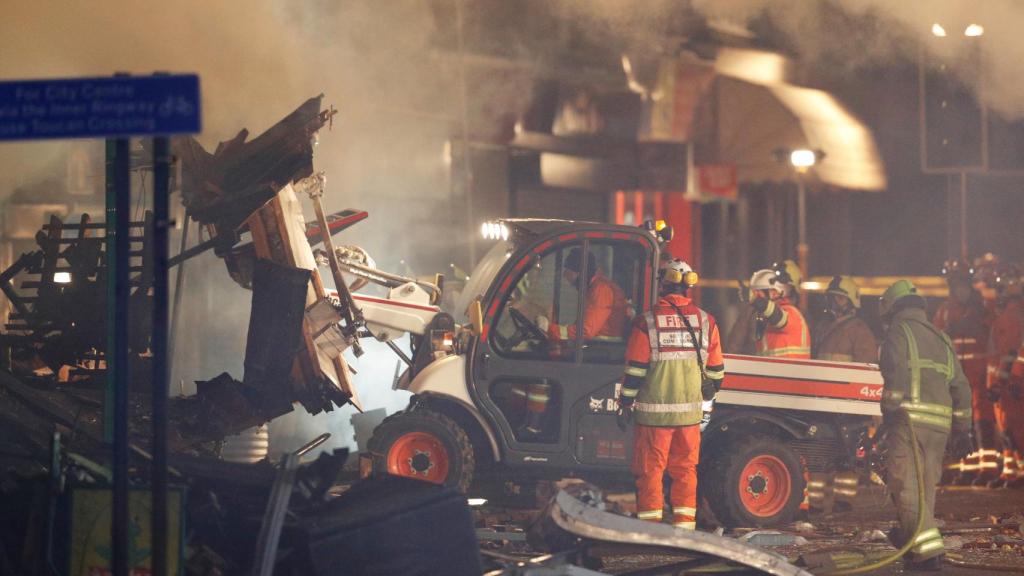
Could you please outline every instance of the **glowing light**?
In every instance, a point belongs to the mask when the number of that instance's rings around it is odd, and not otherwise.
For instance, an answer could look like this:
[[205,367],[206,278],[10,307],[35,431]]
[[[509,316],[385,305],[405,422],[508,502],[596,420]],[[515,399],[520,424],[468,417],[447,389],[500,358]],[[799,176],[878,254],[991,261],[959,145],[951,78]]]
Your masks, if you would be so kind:
[[817,159],[814,151],[807,149],[798,149],[792,151],[790,155],[790,163],[797,168],[808,168],[814,166]]
[[484,238],[490,240],[508,240],[509,234],[508,228],[504,223],[489,221],[483,223],[481,226],[481,233]]
[[934,36],[939,37],[946,37],[947,34],[944,28],[938,23],[934,23],[931,28],[931,32]]
[[487,503],[487,499],[481,498],[468,498],[467,501],[469,506],[481,506]]
[[984,27],[978,24],[971,23],[964,31],[964,35],[968,37],[978,37],[984,35]]
[[451,141],[446,141],[443,146],[442,155],[442,161],[445,166],[450,166],[452,163],[452,152]]
[[70,272],[55,272],[53,276],[53,282],[60,284],[71,284],[71,276]]

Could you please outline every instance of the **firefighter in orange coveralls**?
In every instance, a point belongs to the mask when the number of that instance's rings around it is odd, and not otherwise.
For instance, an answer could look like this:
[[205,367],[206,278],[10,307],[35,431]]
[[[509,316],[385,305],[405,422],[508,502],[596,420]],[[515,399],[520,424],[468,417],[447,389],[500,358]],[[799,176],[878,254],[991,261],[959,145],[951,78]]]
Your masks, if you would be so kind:
[[[583,326],[583,337],[587,340],[621,340],[625,333],[627,314],[627,300],[623,290],[598,270],[594,254],[587,252],[587,295]],[[571,341],[576,339],[577,327],[575,323],[567,326],[550,322],[545,316],[539,316],[536,323],[543,331],[548,332],[551,339],[558,341]],[[581,248],[574,248],[565,259],[563,277],[569,284],[583,291],[580,273],[582,257]]]
[[961,472],[953,481],[958,484],[969,484],[982,485],[997,480],[999,473],[999,453],[996,449],[996,434],[994,406],[988,394],[986,383],[987,359],[987,344],[990,328],[990,320],[979,295],[972,287],[973,269],[964,261],[954,260],[946,263],[942,269],[949,287],[949,298],[941,304],[931,323],[949,336],[971,387],[972,395],[972,412],[974,420],[974,437],[977,449],[958,464],[952,465]]
[[991,327],[988,343],[987,366],[987,383],[990,400],[994,402],[994,411],[997,430],[997,438],[1002,454],[1002,468],[998,480],[994,485],[1006,487],[1015,482],[1019,475],[1020,450],[1024,447],[1024,403],[1021,398],[1021,389],[1011,384],[1011,371],[1022,342],[1022,311],[1019,295],[1018,273],[1014,267],[1000,264],[994,256],[987,254],[975,268],[975,288],[980,292],[991,315]]
[[755,336],[756,344],[756,355],[763,356],[793,358],[811,358],[811,340],[807,324],[801,312],[786,296],[791,290],[789,284],[779,277],[779,272],[771,269],[763,269],[754,273],[750,281],[751,305],[756,312],[757,324]]
[[[587,283],[583,282],[581,273],[583,252],[581,248],[573,248],[566,257],[564,263],[563,279],[582,292],[583,285],[587,286],[583,325],[583,339],[590,340],[622,341],[625,335],[628,302],[621,288],[603,274],[597,267],[596,259],[592,253],[587,252]],[[543,421],[550,399],[550,384],[543,382],[534,382],[527,387],[527,418],[523,431],[526,436],[537,436],[543,433]],[[549,339],[554,342],[575,341],[577,333],[577,324],[567,326],[554,323],[544,316],[537,316],[536,321],[537,327],[548,334]]]
[[660,298],[653,310],[635,319],[627,350],[624,382],[620,398],[620,415],[626,422],[635,418],[633,472],[636,477],[637,495],[637,518],[660,523],[663,512],[663,481],[666,471],[672,480],[669,498],[672,509],[672,523],[678,528],[695,529],[697,498],[697,466],[699,458],[701,424],[705,406],[709,409],[725,375],[719,332],[713,317],[692,303],[687,291],[697,283],[697,274],[682,260],[670,260],[659,267]]

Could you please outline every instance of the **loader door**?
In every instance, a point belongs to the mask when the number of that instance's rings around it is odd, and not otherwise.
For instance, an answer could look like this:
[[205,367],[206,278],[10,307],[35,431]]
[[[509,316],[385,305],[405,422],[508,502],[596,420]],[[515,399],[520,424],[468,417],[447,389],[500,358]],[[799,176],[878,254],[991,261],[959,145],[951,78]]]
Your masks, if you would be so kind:
[[653,260],[651,246],[642,238],[580,235],[570,240],[523,254],[505,277],[495,280],[507,289],[492,296],[499,301],[496,313],[487,319],[487,335],[479,341],[472,359],[470,385],[484,412],[492,417],[504,441],[507,461],[566,466],[585,464],[619,466],[628,464],[631,441],[615,424],[616,390],[622,375],[627,339],[633,317],[649,307]]

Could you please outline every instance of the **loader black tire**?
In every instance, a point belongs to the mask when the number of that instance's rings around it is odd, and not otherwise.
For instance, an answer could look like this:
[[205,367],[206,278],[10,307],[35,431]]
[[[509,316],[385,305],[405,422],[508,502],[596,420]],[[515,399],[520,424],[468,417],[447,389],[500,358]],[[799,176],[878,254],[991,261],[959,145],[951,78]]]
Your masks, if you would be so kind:
[[423,408],[418,408],[412,411],[403,411],[388,417],[375,429],[368,445],[373,464],[373,474],[377,476],[388,474],[409,477],[455,488],[465,494],[474,479],[475,459],[473,446],[465,430],[451,418],[438,412]]
[[765,436],[738,438],[729,444],[729,450],[716,455],[701,478],[708,501],[716,517],[730,527],[757,527],[774,526],[790,522],[798,512],[805,490],[804,468],[798,455],[783,439]]

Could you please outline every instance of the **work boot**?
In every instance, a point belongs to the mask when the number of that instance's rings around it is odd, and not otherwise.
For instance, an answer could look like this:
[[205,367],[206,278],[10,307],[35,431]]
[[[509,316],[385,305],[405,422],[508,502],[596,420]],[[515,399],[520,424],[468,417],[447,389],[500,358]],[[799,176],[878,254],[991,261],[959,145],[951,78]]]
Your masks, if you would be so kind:
[[920,572],[938,572],[942,570],[942,567],[944,555],[940,554],[940,555],[919,561],[912,561],[908,558],[904,560],[904,567],[907,571]]

